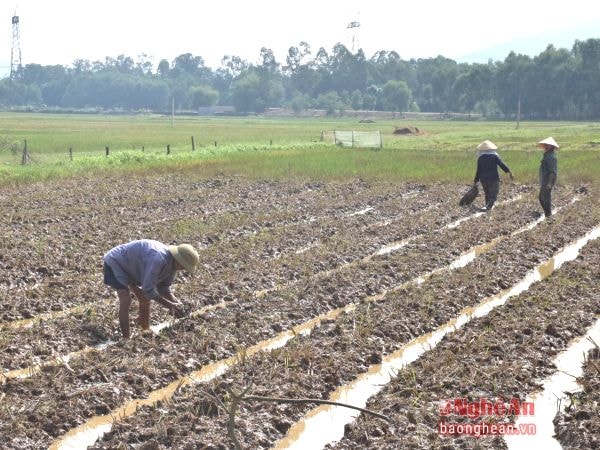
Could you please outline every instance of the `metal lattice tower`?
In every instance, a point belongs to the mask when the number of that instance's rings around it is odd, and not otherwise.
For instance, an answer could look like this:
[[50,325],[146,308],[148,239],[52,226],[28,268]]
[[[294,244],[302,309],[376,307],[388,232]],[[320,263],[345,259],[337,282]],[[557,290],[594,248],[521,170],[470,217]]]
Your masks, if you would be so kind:
[[352,53],[354,53],[360,48],[358,30],[361,24],[357,21],[353,21],[348,24],[347,28],[348,30],[349,28],[352,33]]
[[15,13],[12,18],[12,37],[11,58],[10,79],[12,80],[16,78],[21,72],[22,65],[21,58],[20,36],[19,25],[19,17]]

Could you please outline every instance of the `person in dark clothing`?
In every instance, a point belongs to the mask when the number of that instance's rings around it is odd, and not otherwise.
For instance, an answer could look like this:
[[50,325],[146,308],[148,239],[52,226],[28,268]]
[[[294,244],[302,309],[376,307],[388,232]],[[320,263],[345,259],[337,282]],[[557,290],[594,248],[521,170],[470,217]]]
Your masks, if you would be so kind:
[[552,215],[551,206],[551,193],[557,179],[557,160],[555,150],[561,148],[552,137],[549,137],[537,143],[537,146],[543,149],[544,153],[539,170],[539,180],[540,184],[539,199],[540,204],[544,212],[545,217],[549,217]]
[[513,180],[513,175],[509,168],[501,159],[496,151],[498,147],[492,141],[486,140],[477,146],[478,157],[477,160],[477,168],[474,180],[474,185],[481,182],[485,197],[485,204],[482,209],[487,211],[492,209],[499,193],[500,179],[498,171],[499,166],[504,172],[509,174],[511,180]]

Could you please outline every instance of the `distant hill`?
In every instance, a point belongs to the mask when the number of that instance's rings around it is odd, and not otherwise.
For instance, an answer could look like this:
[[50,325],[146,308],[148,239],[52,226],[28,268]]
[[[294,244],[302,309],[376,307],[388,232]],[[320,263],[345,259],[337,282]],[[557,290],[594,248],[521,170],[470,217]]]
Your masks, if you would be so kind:
[[555,48],[564,48],[571,50],[576,40],[583,41],[592,38],[600,38],[600,25],[591,23],[584,26],[578,25],[579,26],[553,31],[549,31],[534,37],[512,40],[500,45],[488,48],[472,53],[453,58],[455,61],[463,63],[487,63],[490,59],[493,61],[503,61],[510,52],[513,51],[518,54],[525,54],[533,57],[538,55],[546,49],[549,44],[553,44]]

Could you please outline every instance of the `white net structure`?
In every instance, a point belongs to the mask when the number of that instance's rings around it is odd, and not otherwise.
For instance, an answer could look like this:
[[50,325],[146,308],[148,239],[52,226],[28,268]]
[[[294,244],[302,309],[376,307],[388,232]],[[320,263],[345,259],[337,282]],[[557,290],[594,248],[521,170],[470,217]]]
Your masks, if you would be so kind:
[[382,139],[380,131],[342,131],[334,130],[334,140],[335,144],[345,147],[368,148],[382,148]]

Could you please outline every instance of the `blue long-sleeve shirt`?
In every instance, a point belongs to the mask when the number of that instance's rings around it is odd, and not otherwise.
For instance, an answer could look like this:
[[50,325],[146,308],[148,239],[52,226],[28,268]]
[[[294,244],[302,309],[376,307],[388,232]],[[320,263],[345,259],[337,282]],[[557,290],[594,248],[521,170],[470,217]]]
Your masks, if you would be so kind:
[[475,183],[482,181],[500,181],[498,170],[498,166],[506,173],[511,171],[496,153],[484,153],[479,156],[477,160],[477,168],[474,180]]
[[168,246],[155,240],[144,239],[134,241],[114,247],[104,255],[104,262],[109,265],[118,281],[125,286],[133,285],[140,286],[143,293],[149,299],[159,298],[161,294],[170,294],[170,286],[174,281],[176,274],[174,266],[174,258],[168,250]]

